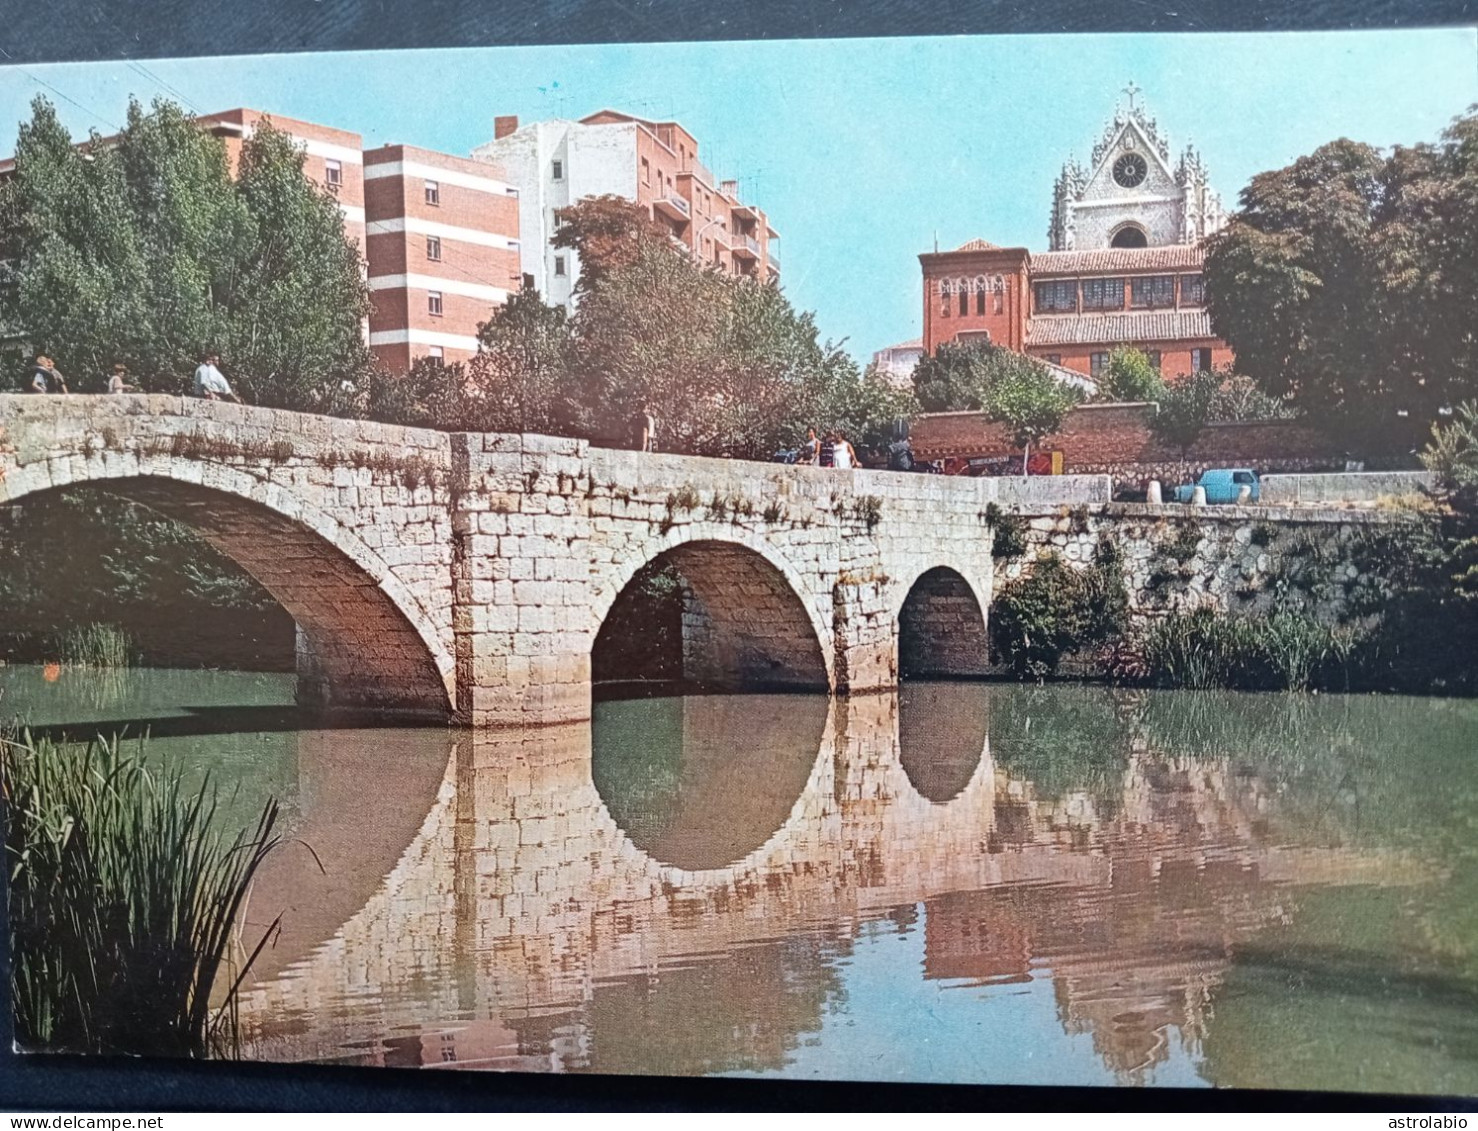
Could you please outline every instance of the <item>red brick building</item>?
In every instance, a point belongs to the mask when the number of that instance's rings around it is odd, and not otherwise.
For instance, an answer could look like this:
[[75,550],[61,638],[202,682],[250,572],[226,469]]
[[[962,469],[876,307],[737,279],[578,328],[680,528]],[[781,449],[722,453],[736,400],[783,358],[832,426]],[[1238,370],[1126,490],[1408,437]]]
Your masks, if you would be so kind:
[[979,238],[951,251],[922,254],[923,343],[929,355],[945,342],[990,341],[1092,377],[1098,376],[1115,346],[1128,345],[1143,349],[1168,378],[1230,363],[1231,351],[1212,332],[1205,305],[1203,277],[1204,240],[1225,222],[1218,197],[1209,187],[1200,157],[1188,148],[1172,167],[1167,143],[1136,100],[1132,85],[1128,105],[1120,107],[1094,150],[1089,168],[1069,161],[1055,186],[1048,252],[1000,247]]
[[485,163],[401,145],[391,145],[364,153],[366,252],[373,305],[368,342],[382,362],[394,369],[407,369],[418,357],[429,356],[451,363],[470,359],[477,351],[477,328],[521,286],[518,193]]

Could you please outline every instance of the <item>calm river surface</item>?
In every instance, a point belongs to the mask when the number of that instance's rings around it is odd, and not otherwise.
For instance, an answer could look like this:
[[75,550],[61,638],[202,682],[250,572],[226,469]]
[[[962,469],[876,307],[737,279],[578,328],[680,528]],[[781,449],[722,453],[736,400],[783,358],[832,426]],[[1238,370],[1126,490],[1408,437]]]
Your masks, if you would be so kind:
[[75,734],[150,731],[150,752],[210,774],[243,824],[269,795],[283,802],[290,836],[258,876],[244,932],[249,946],[279,912],[283,935],[260,961],[242,1009],[249,1056],[356,1064],[637,1073],[717,1073],[944,1082],[1199,1085],[1478,1094],[1478,703],[1432,699],[1317,697],[925,683],[844,703],[803,696],[694,697],[598,703],[593,723],[525,732],[321,728],[297,716],[291,676],[162,671],[107,674],[0,667],[0,711]]

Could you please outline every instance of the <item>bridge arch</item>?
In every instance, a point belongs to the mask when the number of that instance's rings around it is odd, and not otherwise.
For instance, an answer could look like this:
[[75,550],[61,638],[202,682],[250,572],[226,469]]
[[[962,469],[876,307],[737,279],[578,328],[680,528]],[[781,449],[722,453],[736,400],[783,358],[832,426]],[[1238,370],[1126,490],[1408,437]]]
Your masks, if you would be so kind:
[[988,663],[988,643],[984,603],[964,572],[947,565],[937,565],[918,575],[903,597],[897,613],[899,664],[899,678],[957,678],[985,675]]
[[[591,678],[598,685],[624,680],[655,681],[719,691],[829,691],[832,687],[829,633],[812,603],[804,598],[807,588],[798,573],[764,543],[730,527],[696,524],[668,535],[617,565],[609,583],[598,592],[592,607],[596,629],[592,650]],[[661,637],[666,650],[622,650],[621,640],[649,641]],[[667,603],[665,610],[657,607],[663,589]]]
[[380,555],[348,528],[283,487],[225,464],[174,456],[111,452],[101,459],[79,452],[77,457],[24,464],[3,478],[0,505],[10,505],[41,492],[90,485],[135,501],[187,525],[257,580],[298,624],[308,667],[300,654],[300,699],[324,706],[369,709],[447,718],[454,707],[454,658],[424,609]]

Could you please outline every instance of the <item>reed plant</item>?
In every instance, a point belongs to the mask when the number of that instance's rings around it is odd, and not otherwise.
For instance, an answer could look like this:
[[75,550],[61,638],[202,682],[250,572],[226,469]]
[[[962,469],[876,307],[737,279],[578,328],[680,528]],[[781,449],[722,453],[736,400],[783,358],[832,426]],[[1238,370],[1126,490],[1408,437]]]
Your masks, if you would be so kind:
[[70,666],[108,668],[123,668],[132,665],[136,652],[133,641],[127,632],[115,625],[104,623],[91,623],[71,626],[57,631],[52,637],[52,646],[60,663]]
[[1305,691],[1315,687],[1342,689],[1348,686],[1357,637],[1353,630],[1325,625],[1312,617],[1298,613],[1280,612],[1264,617],[1239,617],[1203,609],[1164,617],[1145,634],[1141,647],[1148,682],[1165,687],[1200,689],[1216,688]]
[[178,769],[146,765],[143,742],[126,752],[116,738],[81,746],[0,734],[0,764],[7,815],[6,845],[15,1033],[18,1045],[35,1050],[198,1057],[238,1054],[237,996],[244,977],[277,925],[270,927],[242,966],[232,970],[235,925],[258,866],[275,843],[276,802],[266,803],[254,827],[229,834],[221,828],[215,790],[208,781],[191,789]]

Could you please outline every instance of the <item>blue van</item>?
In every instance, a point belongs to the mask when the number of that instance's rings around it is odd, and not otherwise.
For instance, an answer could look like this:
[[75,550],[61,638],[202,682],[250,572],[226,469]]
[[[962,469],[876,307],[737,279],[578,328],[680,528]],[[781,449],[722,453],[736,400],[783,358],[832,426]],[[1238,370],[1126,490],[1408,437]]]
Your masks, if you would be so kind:
[[[1254,470],[1247,468],[1209,469],[1204,472],[1196,485],[1205,487],[1207,504],[1236,504],[1242,486],[1250,486],[1250,504],[1259,501],[1259,476]],[[1182,485],[1175,490],[1175,502],[1190,503],[1193,490],[1193,485]]]

